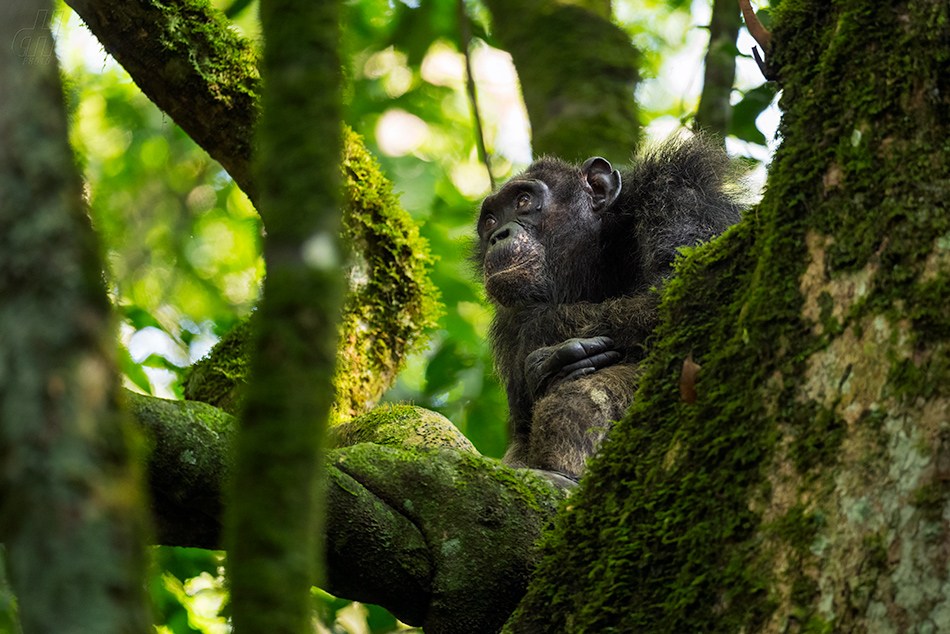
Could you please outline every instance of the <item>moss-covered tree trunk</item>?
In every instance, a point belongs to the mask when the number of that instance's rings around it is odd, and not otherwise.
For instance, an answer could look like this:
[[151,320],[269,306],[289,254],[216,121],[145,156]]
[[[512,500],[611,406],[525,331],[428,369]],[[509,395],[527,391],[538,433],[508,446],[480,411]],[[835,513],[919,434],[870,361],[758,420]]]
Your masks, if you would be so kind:
[[53,6],[44,0],[0,3],[0,175],[0,538],[7,548],[10,573],[18,598],[24,633],[65,632],[144,633],[150,629],[142,584],[145,572],[143,502],[119,403],[119,378],[114,358],[115,336],[96,241],[83,203],[81,184],[67,140],[67,123],[49,21]]
[[[764,199],[726,239],[693,255],[668,289],[658,341],[634,408],[612,437],[546,547],[546,560],[507,632],[950,632],[950,534],[950,118],[950,5],[946,2],[800,1],[782,3],[776,14],[772,63],[784,88],[782,136]],[[682,367],[689,356],[702,366],[694,385],[699,400],[689,405],[680,399]]]
[[569,160],[583,160],[593,155],[600,155],[622,162],[636,149],[639,138],[639,124],[634,94],[639,79],[638,53],[625,32],[609,21],[609,3],[560,3],[553,0],[486,0],[495,23],[495,34],[511,55],[516,66],[532,128],[532,148],[535,156],[550,155]]
[[237,633],[301,634],[311,630],[310,588],[319,580],[314,566],[322,549],[323,479],[322,447],[327,418],[334,398],[332,383],[336,355],[337,325],[341,301],[343,260],[339,240],[340,80],[338,3],[334,0],[267,0],[260,5],[264,39],[262,115],[257,132],[258,145],[254,157],[260,205],[267,222],[264,256],[267,269],[251,364],[251,375],[236,442],[235,469],[229,509],[228,561],[234,626]]

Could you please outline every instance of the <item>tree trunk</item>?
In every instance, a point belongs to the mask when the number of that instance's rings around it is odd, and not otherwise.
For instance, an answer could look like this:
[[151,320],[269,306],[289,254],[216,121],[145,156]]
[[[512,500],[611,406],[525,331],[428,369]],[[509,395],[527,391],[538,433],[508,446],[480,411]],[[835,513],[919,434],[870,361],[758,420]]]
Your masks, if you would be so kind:
[[340,195],[339,162],[341,156],[340,113],[339,8],[337,0],[267,0],[261,4],[262,32],[265,38],[262,71],[265,82],[254,163],[260,205],[268,222],[263,256],[267,267],[251,363],[251,374],[235,444],[235,470],[228,510],[228,566],[233,622],[237,633],[303,634],[312,630],[310,588],[321,579],[325,506],[325,482],[322,452],[327,420],[334,397],[333,384],[344,258],[339,242]]
[[81,184],[67,138],[67,121],[49,21],[53,8],[43,0],[0,3],[0,139],[0,533],[7,548],[10,576],[19,599],[20,618],[26,634],[59,632],[146,633],[150,628],[142,581],[145,571],[143,502],[119,403],[119,378],[114,356],[115,334],[96,241],[83,202]]
[[583,160],[594,155],[601,155],[622,162],[635,151],[639,138],[639,123],[634,94],[639,79],[638,66],[639,54],[632,44],[628,35],[604,16],[582,7],[548,0],[533,1],[487,0],[486,4],[492,13],[497,37],[511,54],[517,70],[532,129],[532,148],[535,156],[550,155],[567,160]]
[[[950,514],[950,209],[950,4],[845,0],[831,4],[813,0],[781,4],[777,12],[771,63],[784,87],[782,135],[763,202],[721,241],[691,254],[667,289],[661,325],[636,404],[612,436],[545,548],[545,560],[507,632],[620,632],[861,632],[950,631],[947,534]],[[689,356],[702,367],[695,381],[696,404],[680,400],[681,369]]]
[[710,38],[705,58],[704,80],[703,89],[695,118],[695,122],[699,128],[713,133],[723,142],[730,129],[733,112],[731,96],[736,74],[736,41],[742,22],[737,0],[713,0],[711,17],[708,29]]

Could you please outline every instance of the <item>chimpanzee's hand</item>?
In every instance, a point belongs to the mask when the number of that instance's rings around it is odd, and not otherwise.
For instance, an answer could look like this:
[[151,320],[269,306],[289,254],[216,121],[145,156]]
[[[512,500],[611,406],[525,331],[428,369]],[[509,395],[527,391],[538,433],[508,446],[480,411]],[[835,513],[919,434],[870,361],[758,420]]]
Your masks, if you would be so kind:
[[573,380],[592,373],[619,361],[622,357],[621,353],[613,349],[614,341],[608,337],[602,336],[590,338],[572,338],[554,346],[540,348],[529,354],[525,360],[525,378],[529,392],[535,401],[547,394],[549,390],[564,382]]

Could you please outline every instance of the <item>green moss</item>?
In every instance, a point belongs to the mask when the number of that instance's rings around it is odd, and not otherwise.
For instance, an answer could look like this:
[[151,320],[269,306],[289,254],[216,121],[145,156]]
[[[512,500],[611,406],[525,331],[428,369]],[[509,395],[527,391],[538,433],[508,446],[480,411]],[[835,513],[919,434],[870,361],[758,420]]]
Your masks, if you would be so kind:
[[798,406],[790,412],[791,418],[789,431],[792,435],[792,441],[789,450],[789,455],[800,473],[804,474],[813,468],[835,463],[841,444],[847,434],[847,428],[842,418],[835,410],[822,407],[812,401]]
[[330,442],[332,446],[341,447],[368,442],[385,446],[401,448],[425,448],[448,447],[470,452],[477,453],[473,445],[450,421],[440,414],[418,407],[407,405],[393,405],[376,408],[365,414],[349,421],[338,424],[330,430],[331,435]]
[[257,320],[253,317],[240,323],[221,338],[208,355],[197,362],[187,369],[183,381],[185,399],[204,402],[215,406],[231,414],[235,414],[240,404],[241,389],[248,375],[249,342],[253,332],[253,323]]
[[[950,133],[950,53],[941,38],[948,38],[947,5],[786,0],[776,9],[773,59],[783,85],[782,145],[775,154],[763,202],[721,240],[691,252],[668,287],[636,402],[590,468],[589,476],[571,502],[577,511],[564,515],[544,543],[545,561],[508,631],[611,632],[641,631],[712,632],[757,631],[777,606],[774,562],[758,558],[763,531],[773,531],[804,554],[814,541],[816,516],[800,509],[767,527],[752,505],[773,487],[763,477],[773,466],[778,441],[792,437],[787,453],[809,486],[833,481],[846,428],[836,404],[803,403],[806,364],[847,329],[883,316],[883,324],[909,324],[893,335],[888,391],[932,398],[950,386],[946,349],[950,327],[945,270],[924,278],[930,255],[950,224]],[[825,271],[832,281],[865,269],[872,274],[868,295],[832,312],[843,298],[819,292],[821,338],[803,317],[802,278],[809,262],[806,235],[825,237]],[[815,582],[793,571],[795,617],[807,631],[826,632],[830,625],[815,614]],[[683,362],[689,355],[702,366],[696,384],[699,399],[691,406],[680,401],[678,385]],[[858,432],[880,433],[881,418],[872,411],[860,418]]]
[[820,315],[819,320],[824,328],[824,333],[831,335],[838,334],[842,329],[841,324],[836,318],[832,316],[832,312],[834,305],[834,300],[827,291],[822,291],[818,298],[818,304],[820,308]]
[[442,308],[429,276],[432,260],[428,247],[411,218],[401,207],[389,181],[382,174],[377,161],[366,149],[358,135],[347,128],[344,132],[344,157],[343,168],[346,203],[342,233],[354,252],[356,273],[351,275],[351,286],[344,310],[340,368],[336,378],[338,418],[345,419],[365,412],[392,382],[400,369],[408,352],[423,344],[422,334],[434,327]]
[[[409,215],[402,209],[388,181],[358,135],[345,128],[343,172],[346,202],[342,220],[342,234],[353,253],[350,287],[341,321],[339,357],[334,383],[337,396],[331,423],[338,423],[368,411],[391,384],[409,352],[424,344],[424,333],[434,327],[442,308],[429,275],[432,260],[427,244]],[[234,414],[239,403],[241,387],[248,375],[248,342],[256,321],[252,317],[225,335],[208,356],[194,365],[185,376],[185,398],[210,403]]]
[[919,398],[930,399],[939,394],[947,394],[950,377],[950,358],[948,358],[948,343],[944,341],[933,341],[934,352],[916,363],[913,359],[893,360],[888,373],[886,394],[894,398],[903,397],[914,399]]
[[825,526],[826,522],[822,513],[818,512],[809,513],[803,505],[797,504],[782,516],[765,528],[766,531],[773,533],[791,547],[797,555],[804,557],[815,541],[819,531]]
[[[186,58],[191,62],[193,70],[210,86],[227,86],[229,90],[248,96],[256,102],[259,76],[258,68],[259,60],[257,52],[251,42],[236,33],[222,13],[214,8],[208,0],[189,0],[170,4],[153,0],[153,5],[160,10],[159,15],[166,20],[165,37],[162,43],[177,59]],[[233,96],[228,93],[221,93],[221,97],[227,105]]]
[[834,624],[812,614],[805,622],[800,631],[803,634],[829,634],[834,631]]
[[791,596],[793,605],[798,606],[809,605],[818,594],[819,590],[817,582],[810,578],[802,576],[797,576],[792,583]]
[[863,550],[866,555],[866,563],[870,574],[872,575],[884,569],[887,564],[887,548],[885,544],[884,537],[880,534],[874,534],[865,537],[863,540]]
[[911,503],[922,511],[924,520],[931,522],[940,522],[948,499],[950,499],[950,482],[944,481],[937,481],[917,488],[912,492],[911,499]]
[[790,584],[790,601],[792,612],[796,619],[807,627],[820,628],[812,631],[821,631],[823,621],[816,616],[817,609],[815,603],[820,594],[818,582],[812,575],[806,572],[806,567],[815,553],[821,553],[827,545],[827,540],[821,535],[821,531],[826,528],[826,520],[822,511],[810,511],[802,504],[796,504],[779,518],[762,526],[762,534],[780,541],[788,550],[788,559],[782,572],[785,584]]

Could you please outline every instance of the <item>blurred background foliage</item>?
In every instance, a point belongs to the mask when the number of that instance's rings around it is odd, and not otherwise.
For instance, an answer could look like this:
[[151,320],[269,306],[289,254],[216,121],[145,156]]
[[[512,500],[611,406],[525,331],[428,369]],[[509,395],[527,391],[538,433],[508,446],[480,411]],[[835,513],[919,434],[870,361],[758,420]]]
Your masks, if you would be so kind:
[[[478,153],[460,38],[460,5],[473,35],[469,52],[492,175],[497,183],[531,162],[530,133],[514,66],[491,35],[490,15],[478,0],[348,0],[345,4],[346,120],[366,140],[438,258],[431,274],[447,309],[425,352],[412,357],[385,400],[410,402],[446,414],[485,455],[500,457],[505,449],[506,399],[492,368],[485,340],[490,312],[467,257],[479,199],[490,191],[490,177]],[[263,265],[260,254],[261,221],[252,206],[226,173],[145,97],[67,8],[61,6],[54,24],[66,84],[73,148],[84,172],[93,220],[101,240],[112,297],[121,317],[121,358],[128,388],[159,396],[180,399],[182,369],[204,355],[220,336],[251,311],[258,298]],[[637,95],[648,137],[661,137],[691,121],[701,89],[711,0],[613,0],[613,16],[643,53],[642,82]],[[158,632],[219,634],[228,630],[221,553],[192,549],[156,547],[151,586]],[[726,148],[754,164],[765,165],[776,122],[773,87],[766,85],[749,56],[753,43],[743,29],[736,52],[740,64],[733,96],[734,116]],[[336,599],[315,589],[315,625],[320,632],[376,633],[405,628],[384,610]],[[257,0],[214,0],[246,37],[258,40]],[[14,611],[15,599],[0,585],[0,632],[15,627],[3,619]],[[619,163],[630,157],[608,157]]]

